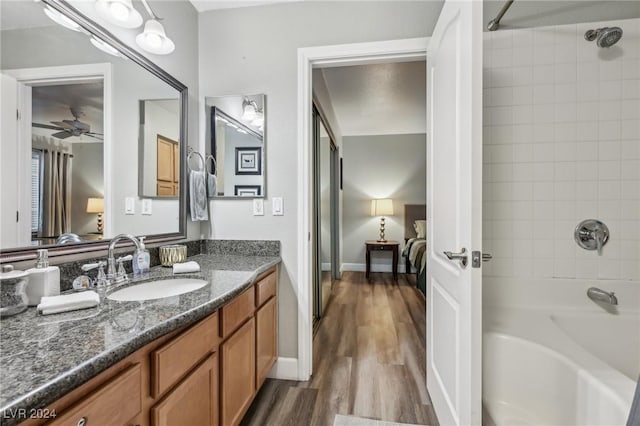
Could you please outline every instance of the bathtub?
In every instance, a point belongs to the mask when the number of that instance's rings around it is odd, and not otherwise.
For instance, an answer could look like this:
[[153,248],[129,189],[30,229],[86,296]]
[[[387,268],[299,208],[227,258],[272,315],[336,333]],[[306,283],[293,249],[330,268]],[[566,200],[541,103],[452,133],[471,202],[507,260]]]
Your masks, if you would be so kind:
[[[625,425],[631,407],[637,379],[640,374],[640,291],[639,285],[608,283],[611,285],[589,282],[576,284],[575,280],[547,280],[553,282],[519,283],[490,279],[484,282],[483,349],[483,394],[484,424],[492,425]],[[586,299],[586,288],[594,284],[608,290],[616,288],[621,305],[614,310]],[[510,298],[499,291],[509,285]],[[555,296],[551,302],[544,300],[544,294]],[[554,289],[554,293],[544,293],[547,285]]]

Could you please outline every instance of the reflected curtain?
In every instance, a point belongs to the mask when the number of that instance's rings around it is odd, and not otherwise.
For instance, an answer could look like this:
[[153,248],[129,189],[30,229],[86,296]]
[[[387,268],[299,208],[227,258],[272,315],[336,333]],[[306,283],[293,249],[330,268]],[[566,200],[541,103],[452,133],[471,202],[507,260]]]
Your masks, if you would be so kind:
[[49,150],[44,150],[44,178],[43,185],[44,189],[43,204],[43,220],[42,233],[44,237],[54,237],[70,231],[71,225],[71,187],[72,155],[67,153]]

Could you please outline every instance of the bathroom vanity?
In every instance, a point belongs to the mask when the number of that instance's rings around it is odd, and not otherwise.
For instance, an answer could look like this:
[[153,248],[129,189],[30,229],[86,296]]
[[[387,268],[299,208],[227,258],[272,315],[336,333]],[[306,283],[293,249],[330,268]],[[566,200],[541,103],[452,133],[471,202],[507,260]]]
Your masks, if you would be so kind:
[[[3,354],[0,359],[3,381],[1,394],[2,424],[101,425],[238,425],[277,358],[277,267],[280,257],[228,255],[199,255],[193,257],[201,266],[201,272],[184,276],[208,280],[209,284],[198,290],[177,296],[141,302],[117,302],[107,299],[98,308],[48,316],[37,316],[33,309],[2,323]],[[152,281],[171,277],[171,269],[157,267],[152,269]]]

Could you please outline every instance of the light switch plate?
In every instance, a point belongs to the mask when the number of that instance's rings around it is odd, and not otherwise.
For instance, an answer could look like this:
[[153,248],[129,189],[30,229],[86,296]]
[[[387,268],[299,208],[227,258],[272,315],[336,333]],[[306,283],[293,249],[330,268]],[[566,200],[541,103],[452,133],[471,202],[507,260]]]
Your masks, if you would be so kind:
[[152,199],[143,199],[142,201],[141,214],[144,215],[152,215]]
[[133,197],[126,197],[125,200],[125,214],[130,215],[136,214],[135,213],[135,198]]
[[283,198],[281,197],[273,197],[272,202],[272,214],[275,216],[283,216],[284,214]]
[[253,199],[253,215],[256,216],[263,216],[264,214],[264,204],[263,199]]

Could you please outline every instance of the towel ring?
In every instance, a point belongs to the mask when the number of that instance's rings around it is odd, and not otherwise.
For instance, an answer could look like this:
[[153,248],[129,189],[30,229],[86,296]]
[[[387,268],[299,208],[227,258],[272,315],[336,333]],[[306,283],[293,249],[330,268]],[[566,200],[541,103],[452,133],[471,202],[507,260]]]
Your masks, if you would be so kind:
[[[205,169],[205,161],[201,154],[197,151],[191,150],[188,155],[187,158],[187,164],[190,171],[201,171]],[[195,170],[191,168],[190,161],[191,158],[194,154],[198,156],[202,164],[202,167]]]
[[211,154],[210,154],[206,157],[205,164],[205,170],[209,162],[210,158],[211,159],[213,164],[212,167],[211,171],[212,172],[206,171],[212,175],[216,175],[217,169],[217,163],[214,156]]

